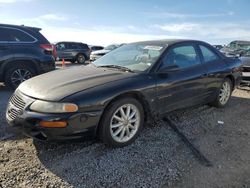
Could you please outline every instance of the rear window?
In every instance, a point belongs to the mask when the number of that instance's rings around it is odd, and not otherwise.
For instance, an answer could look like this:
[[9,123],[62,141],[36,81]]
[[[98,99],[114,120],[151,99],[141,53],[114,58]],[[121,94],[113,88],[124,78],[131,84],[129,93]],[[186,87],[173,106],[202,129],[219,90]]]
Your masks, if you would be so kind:
[[88,45],[83,43],[79,43],[80,48],[87,49],[89,49]]
[[104,48],[102,47],[91,47],[92,50],[102,50]]
[[0,28],[1,29],[0,31],[1,35],[0,37],[0,41],[19,42],[34,42],[36,39],[32,36],[25,32],[21,30],[13,28]]
[[69,49],[88,49],[88,46],[86,44],[80,43],[66,43],[66,48]]

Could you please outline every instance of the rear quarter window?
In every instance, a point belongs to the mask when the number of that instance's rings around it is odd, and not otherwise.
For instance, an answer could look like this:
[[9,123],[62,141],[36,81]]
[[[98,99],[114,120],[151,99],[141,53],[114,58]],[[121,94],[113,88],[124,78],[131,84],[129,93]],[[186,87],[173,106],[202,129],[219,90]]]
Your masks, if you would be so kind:
[[5,32],[7,33],[9,40],[7,41],[14,42],[34,42],[37,40],[34,37],[27,33],[21,30],[13,28],[5,28]]
[[214,52],[208,48],[202,45],[199,45],[200,48],[203,56],[204,62],[209,62],[214,61],[219,59],[218,55]]

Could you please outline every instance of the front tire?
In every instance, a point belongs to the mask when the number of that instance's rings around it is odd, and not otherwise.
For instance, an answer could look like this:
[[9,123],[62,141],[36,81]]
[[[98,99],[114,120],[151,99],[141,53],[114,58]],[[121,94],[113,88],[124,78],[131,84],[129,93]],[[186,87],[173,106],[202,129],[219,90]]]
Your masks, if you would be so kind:
[[12,89],[16,89],[20,84],[28,79],[29,79],[34,76],[35,76],[35,71],[31,68],[26,65],[22,65],[21,64],[17,65],[13,65],[13,66],[8,68],[5,75],[5,85],[10,88]]
[[228,102],[230,98],[232,93],[233,87],[232,81],[228,78],[225,78],[222,84],[218,95],[216,99],[210,104],[213,106],[220,108],[225,107]]
[[144,113],[142,105],[135,99],[126,97],[119,100],[110,105],[105,111],[101,120],[100,129],[99,131],[101,140],[107,145],[113,147],[122,147],[130,144],[136,139],[140,132],[143,126],[144,122]]

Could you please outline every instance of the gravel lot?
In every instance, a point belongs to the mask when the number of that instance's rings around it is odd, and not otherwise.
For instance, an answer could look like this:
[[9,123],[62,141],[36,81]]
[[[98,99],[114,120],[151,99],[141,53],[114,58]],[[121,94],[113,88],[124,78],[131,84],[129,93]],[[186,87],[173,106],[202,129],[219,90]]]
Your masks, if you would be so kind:
[[[201,152],[213,163],[213,167],[206,167],[200,164],[193,154],[167,124],[160,122],[145,127],[140,136],[135,143],[127,147],[119,149],[108,149],[103,144],[96,140],[61,143],[44,143],[38,142],[24,136],[14,129],[7,126],[5,119],[5,110],[8,99],[12,92],[8,90],[4,87],[0,85],[0,187],[191,187],[189,188],[212,187],[250,187],[250,92],[249,88],[234,91],[233,96],[227,107],[223,109],[218,109],[207,106],[203,106],[174,112],[168,115],[173,121]],[[225,124],[219,124],[218,121],[223,121]]]

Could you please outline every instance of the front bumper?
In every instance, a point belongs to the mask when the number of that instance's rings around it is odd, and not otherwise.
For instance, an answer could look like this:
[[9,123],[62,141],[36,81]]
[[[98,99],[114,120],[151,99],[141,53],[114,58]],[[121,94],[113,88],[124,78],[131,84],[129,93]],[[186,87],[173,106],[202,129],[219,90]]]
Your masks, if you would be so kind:
[[244,84],[250,85],[250,66],[244,66],[242,72],[242,79],[241,83]]
[[[35,101],[35,99],[28,97],[17,91],[13,95],[10,100],[6,112],[6,119],[9,125],[14,126],[20,129],[25,134],[32,137],[42,140],[58,140],[75,139],[87,136],[95,136],[96,131],[102,112],[103,111],[81,112],[74,113],[54,114],[49,114],[34,112],[29,110],[29,106]],[[63,128],[46,128],[39,125],[40,121],[51,121],[49,122],[58,121],[67,121],[67,126]]]
[[94,61],[98,59],[104,55],[95,55],[91,54],[90,57],[90,61]]
[[[41,140],[51,141],[52,140],[59,140],[76,139],[87,136],[95,136],[96,129],[100,118],[101,112],[89,113],[79,113],[71,115],[41,114],[33,112],[28,112],[26,111],[20,116],[13,120],[9,120],[8,115],[5,116],[9,125],[14,126],[20,129],[25,135]],[[39,124],[40,121],[67,121],[67,126],[64,128],[49,128],[41,127]]]

